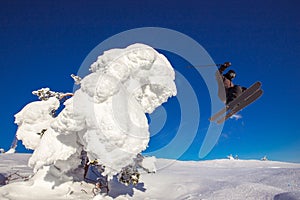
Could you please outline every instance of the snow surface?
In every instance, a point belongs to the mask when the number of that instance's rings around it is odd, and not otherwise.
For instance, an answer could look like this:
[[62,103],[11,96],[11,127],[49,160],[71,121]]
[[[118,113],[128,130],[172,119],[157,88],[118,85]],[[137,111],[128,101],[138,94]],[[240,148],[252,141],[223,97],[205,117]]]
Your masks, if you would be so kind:
[[[300,164],[269,161],[249,160],[231,160],[227,159],[221,160],[201,161],[197,162],[193,161],[180,161],[161,159],[157,159],[156,163],[157,171],[155,174],[141,173],[140,183],[136,187],[128,186],[119,183],[114,179],[109,182],[110,191],[107,196],[94,196],[92,192],[94,185],[82,182],[78,182],[68,181],[60,184],[51,177],[43,174],[37,174],[45,179],[38,182],[33,179],[12,183],[8,185],[0,187],[0,200],[32,200],[89,199],[116,199],[120,200],[131,199],[152,199],[167,200],[171,199],[186,200],[198,200],[202,199],[213,200],[239,200],[243,199],[258,200],[272,199],[277,200],[295,200],[300,199]],[[28,175],[31,170],[26,164],[26,160],[29,159],[29,155],[23,154],[0,154],[0,174],[7,175],[16,171],[24,175]]]

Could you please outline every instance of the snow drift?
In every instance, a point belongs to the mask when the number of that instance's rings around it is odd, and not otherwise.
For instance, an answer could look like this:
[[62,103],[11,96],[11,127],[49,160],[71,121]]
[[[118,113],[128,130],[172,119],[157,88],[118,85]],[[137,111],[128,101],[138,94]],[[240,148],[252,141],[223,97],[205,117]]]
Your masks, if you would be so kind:
[[[166,58],[149,46],[141,44],[135,44],[123,49],[114,49],[106,51],[90,67],[90,74],[80,80],[80,88],[75,92],[73,97],[64,102],[65,107],[56,118],[51,116],[51,111],[57,109],[59,105],[59,101],[53,97],[45,101],[38,101],[30,103],[14,116],[18,125],[17,136],[27,148],[35,150],[28,164],[36,171],[42,168],[60,179],[77,168],[80,163],[80,154],[83,149],[91,160],[96,159],[106,167],[104,173],[111,177],[117,173],[124,167],[132,163],[137,154],[146,149],[149,141],[149,129],[145,113],[150,113],[172,96],[176,95],[175,76],[174,70]],[[43,167],[50,166],[50,168]]]

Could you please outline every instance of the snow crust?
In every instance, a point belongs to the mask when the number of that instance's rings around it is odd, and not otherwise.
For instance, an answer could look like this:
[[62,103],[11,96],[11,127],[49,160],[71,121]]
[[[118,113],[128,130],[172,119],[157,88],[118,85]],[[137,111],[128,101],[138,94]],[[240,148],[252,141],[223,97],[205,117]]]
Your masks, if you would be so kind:
[[149,129],[145,113],[150,113],[172,96],[176,95],[175,74],[171,65],[165,57],[149,46],[141,44],[135,44],[123,49],[112,49],[105,52],[90,66],[90,74],[80,80],[80,88],[75,92],[73,97],[64,102],[65,107],[57,117],[52,117],[51,111],[57,109],[60,101],[53,97],[46,101],[36,101],[25,106],[20,112],[15,115],[15,122],[18,126],[17,136],[27,148],[35,150],[28,164],[37,172],[38,170],[47,171],[54,176],[60,177],[77,168],[80,163],[80,154],[82,150],[86,151],[90,160],[96,159],[106,167],[104,173],[111,178],[124,167],[132,163],[137,154],[146,149],[149,141]]
[[[193,200],[238,200],[242,199],[249,200],[285,200],[289,199],[296,200],[300,200],[300,164],[269,161],[251,160],[229,160],[229,159],[205,161],[180,161],[161,159],[157,159],[156,165],[158,170],[155,174],[142,174],[141,179],[141,183],[134,187],[127,187],[119,183],[114,178],[109,182],[110,190],[108,195],[99,195],[95,196],[92,192],[94,185],[83,182],[66,181],[62,182],[54,176],[41,171],[31,179],[27,181],[16,182],[0,187],[0,200],[47,200],[53,199],[57,200],[64,199],[108,200],[115,199],[119,200],[132,199],[138,200],[143,199],[180,200],[184,200],[188,199]],[[27,175],[30,169],[25,165],[29,155],[11,154],[7,155],[3,154],[0,157],[0,174],[6,175],[14,171],[18,170],[20,174]]]

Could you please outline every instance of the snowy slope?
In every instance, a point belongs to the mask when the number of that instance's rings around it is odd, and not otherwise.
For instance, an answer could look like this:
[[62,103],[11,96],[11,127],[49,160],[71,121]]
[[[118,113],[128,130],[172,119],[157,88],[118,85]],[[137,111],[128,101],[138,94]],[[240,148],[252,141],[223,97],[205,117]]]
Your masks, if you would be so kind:
[[[179,161],[162,159],[158,159],[156,164],[158,171],[154,174],[142,174],[140,182],[135,188],[126,186],[119,183],[114,180],[110,181],[110,193],[106,196],[98,196],[94,197],[92,191],[93,185],[79,182],[74,182],[70,181],[56,186],[54,191],[51,185],[52,180],[48,177],[45,182],[41,182],[37,185],[32,185],[33,181],[29,181],[18,183],[14,183],[0,187],[0,199],[19,200],[30,199],[34,200],[59,199],[142,199],[199,199],[210,199],[223,200],[234,199],[238,200],[243,199],[273,199],[277,200],[288,199],[300,199],[300,164],[288,163],[269,161],[247,160],[223,160],[201,161],[197,162],[191,161]],[[27,174],[31,170],[25,166],[26,161],[29,157],[23,154],[11,154],[7,155],[0,155],[0,173],[6,175],[18,170],[20,174]]]

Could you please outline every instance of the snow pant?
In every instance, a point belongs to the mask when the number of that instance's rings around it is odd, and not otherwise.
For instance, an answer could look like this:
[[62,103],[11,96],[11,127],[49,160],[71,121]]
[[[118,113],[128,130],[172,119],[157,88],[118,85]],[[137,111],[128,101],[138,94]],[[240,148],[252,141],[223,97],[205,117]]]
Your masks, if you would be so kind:
[[226,102],[227,104],[233,100],[241,94],[244,90],[244,88],[238,85],[234,85],[236,86],[227,89],[226,92]]

